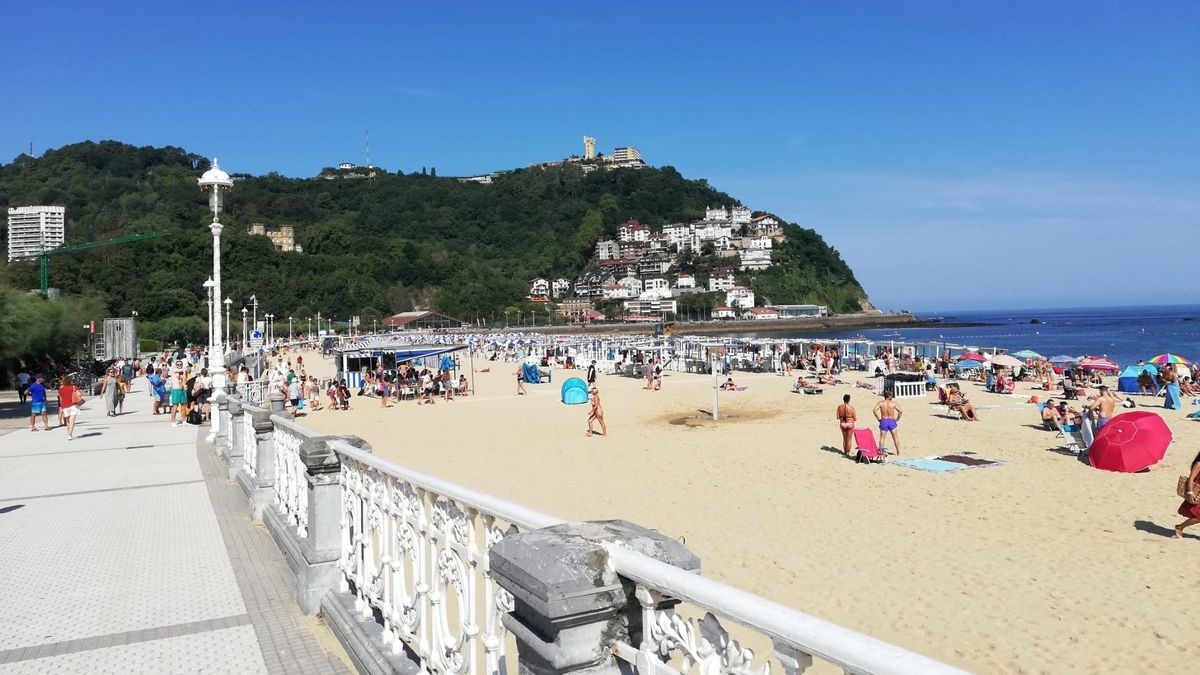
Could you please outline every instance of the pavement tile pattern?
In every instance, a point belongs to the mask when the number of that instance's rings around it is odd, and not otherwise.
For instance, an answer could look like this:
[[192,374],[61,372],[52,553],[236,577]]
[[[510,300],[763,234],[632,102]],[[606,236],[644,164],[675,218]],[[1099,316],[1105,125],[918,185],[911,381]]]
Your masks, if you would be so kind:
[[[247,502],[207,443],[199,442],[208,427],[170,426],[165,417],[150,415],[148,397],[134,393],[127,398],[125,415],[108,419],[99,400],[88,403],[78,421],[75,440],[67,440],[65,428],[30,432],[26,426],[0,433],[0,598],[4,598],[0,630],[0,673],[350,673],[345,653],[319,619],[302,616],[293,600],[294,582],[283,557],[265,530],[249,522]],[[134,391],[144,391],[144,381],[135,381]]]

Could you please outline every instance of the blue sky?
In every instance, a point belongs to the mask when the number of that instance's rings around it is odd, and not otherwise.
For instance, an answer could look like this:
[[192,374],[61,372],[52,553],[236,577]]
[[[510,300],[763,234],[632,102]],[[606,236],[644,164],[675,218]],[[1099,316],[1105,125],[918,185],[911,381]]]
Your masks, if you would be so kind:
[[370,129],[373,162],[392,170],[436,166],[442,176],[483,172],[580,153],[583,133],[597,137],[600,150],[635,144],[651,164],[676,166],[687,177],[702,177],[750,205],[816,229],[844,255],[875,302],[885,308],[1020,307],[1193,302],[1195,236],[1200,217],[1200,2],[995,2],[713,3],[709,2],[319,3],[33,3],[13,0],[0,7],[0,22],[7,26],[0,84],[8,95],[0,113],[0,159],[6,162],[33,144],[36,153],[74,141],[110,138],[141,145],[175,145],[219,158],[228,170],[306,176],[341,160],[364,162],[363,133]]

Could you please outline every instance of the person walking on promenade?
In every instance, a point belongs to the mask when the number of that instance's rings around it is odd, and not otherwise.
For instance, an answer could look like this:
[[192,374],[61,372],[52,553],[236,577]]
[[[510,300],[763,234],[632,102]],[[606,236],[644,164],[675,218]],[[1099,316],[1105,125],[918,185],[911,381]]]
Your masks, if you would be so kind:
[[171,377],[170,420],[173,426],[182,426],[185,416],[184,409],[188,400],[183,362],[177,360]]
[[1200,453],[1198,453],[1192,461],[1185,489],[1184,500],[1176,511],[1187,520],[1175,526],[1175,538],[1182,538],[1182,533],[1184,529],[1200,522]]
[[100,394],[105,402],[107,416],[115,417],[119,395],[119,389],[117,381],[117,369],[109,367],[101,383]]
[[28,392],[30,399],[31,408],[30,419],[31,431],[37,431],[36,424],[36,418],[40,414],[42,418],[44,431],[50,431],[48,420],[46,390],[44,383],[44,374],[38,373],[35,377],[33,383],[29,385]]
[[85,402],[69,374],[63,378],[58,391],[60,406],[60,411],[66,426],[69,440],[73,440],[73,434],[77,415],[79,411],[79,406]]
[[28,397],[27,392],[31,379],[31,375],[24,368],[17,374],[18,392],[20,405],[24,405],[26,402]]
[[843,395],[842,404],[837,407],[836,414],[843,440],[843,451],[846,456],[850,456],[852,451],[852,445],[853,431],[857,418],[855,408],[849,404],[851,399],[850,394]]
[[603,411],[597,387],[592,386],[589,391],[589,399],[590,407],[588,419],[588,423],[587,436],[597,435],[593,428],[593,423],[598,422],[601,427],[601,432],[599,435],[607,436],[607,430]]
[[885,434],[890,433],[892,438],[894,454],[900,455],[897,427],[899,420],[903,413],[899,406],[893,401],[894,393],[889,390],[884,392],[884,399],[877,403],[873,411],[876,418],[879,422],[879,447],[883,447]]

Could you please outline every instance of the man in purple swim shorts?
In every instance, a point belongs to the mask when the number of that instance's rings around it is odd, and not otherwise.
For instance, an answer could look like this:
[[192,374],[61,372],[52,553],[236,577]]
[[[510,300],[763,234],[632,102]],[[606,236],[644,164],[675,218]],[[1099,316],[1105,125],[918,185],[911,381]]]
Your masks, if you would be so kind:
[[898,422],[903,413],[899,406],[893,401],[894,393],[888,388],[884,394],[884,399],[877,403],[873,412],[879,423],[879,447],[883,447],[885,434],[890,433],[893,441],[892,453],[900,455],[898,436]]

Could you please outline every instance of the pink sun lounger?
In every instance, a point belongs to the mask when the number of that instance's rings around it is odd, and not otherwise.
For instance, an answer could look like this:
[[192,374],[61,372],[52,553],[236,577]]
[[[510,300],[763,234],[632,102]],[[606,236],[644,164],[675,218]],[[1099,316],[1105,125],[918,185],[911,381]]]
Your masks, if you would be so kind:
[[878,448],[873,430],[869,428],[854,428],[854,435],[857,452],[856,457],[856,462],[861,462],[865,463],[874,462],[883,462],[885,454]]

